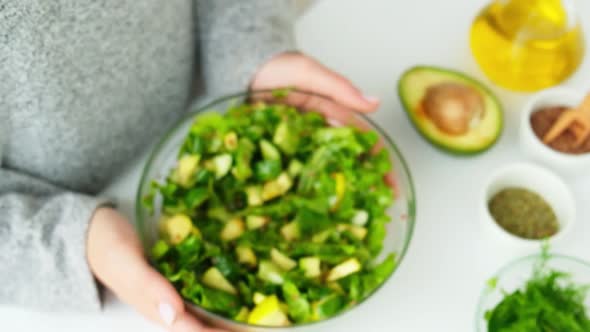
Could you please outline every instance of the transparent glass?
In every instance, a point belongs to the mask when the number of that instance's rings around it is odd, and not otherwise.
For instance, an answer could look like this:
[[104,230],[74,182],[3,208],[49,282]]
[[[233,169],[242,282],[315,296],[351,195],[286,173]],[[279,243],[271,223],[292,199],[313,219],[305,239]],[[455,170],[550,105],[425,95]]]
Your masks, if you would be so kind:
[[581,25],[576,15],[575,0],[494,0],[476,17],[471,28],[470,38],[471,50],[477,62],[485,74],[495,83],[510,90],[523,91],[534,91],[558,84],[571,75],[581,64],[584,54],[584,39]]
[[[476,330],[479,332],[488,332],[487,320],[485,318],[486,311],[494,309],[504,298],[504,293],[511,293],[518,289],[522,288],[531,277],[533,273],[534,265],[541,261],[541,255],[533,255],[516,260],[500,270],[496,276],[497,280],[496,287],[492,288],[488,286],[485,287],[480,298],[476,316]],[[590,264],[582,260],[570,256],[552,254],[547,262],[547,267],[554,270],[570,273],[572,278],[571,281],[578,285],[590,285]],[[585,300],[586,311],[590,316],[590,295]]]
[[[391,253],[395,253],[397,261],[396,271],[404,258],[412,237],[416,215],[416,205],[414,188],[409,169],[399,150],[381,128],[366,116],[352,112],[343,111],[335,112],[340,107],[329,98],[313,95],[315,97],[322,98],[321,108],[317,111],[325,115],[332,125],[350,125],[365,129],[373,130],[379,133],[381,148],[387,149],[390,154],[394,170],[390,179],[396,191],[396,199],[394,204],[390,209],[391,222],[387,225],[387,234],[380,260]],[[161,141],[151,154],[142,175],[136,199],[136,215],[138,231],[144,247],[147,251],[158,239],[158,222],[160,215],[161,197],[155,197],[155,211],[153,215],[141,204],[142,198],[149,192],[151,180],[163,181],[175,163],[178,151],[188,132],[193,119],[197,114],[208,111],[225,112],[229,106],[237,104],[249,99],[273,99],[272,94],[268,91],[257,91],[226,96],[201,107],[197,107],[183,118]],[[200,318],[215,326],[234,331],[329,331],[330,322],[333,318],[319,322],[299,325],[286,328],[280,328],[256,326],[235,322],[224,317],[208,312],[197,306],[187,303],[192,311]],[[292,90],[287,97],[296,100],[306,100],[311,94]]]

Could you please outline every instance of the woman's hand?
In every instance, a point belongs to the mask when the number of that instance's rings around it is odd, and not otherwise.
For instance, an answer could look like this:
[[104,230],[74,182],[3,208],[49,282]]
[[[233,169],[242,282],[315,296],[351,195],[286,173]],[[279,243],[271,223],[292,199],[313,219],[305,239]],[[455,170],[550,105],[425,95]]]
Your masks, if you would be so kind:
[[284,87],[294,87],[303,91],[312,92],[329,97],[339,105],[332,103],[325,103],[324,99],[311,96],[295,95],[295,99],[291,98],[288,102],[304,109],[319,109],[329,114],[347,109],[362,112],[371,112],[376,110],[379,105],[379,100],[374,97],[365,96],[347,79],[324,66],[312,58],[299,53],[292,52],[278,55],[262,66],[253,79],[251,86],[252,90],[270,89]]
[[171,284],[148,264],[144,255],[142,247],[132,226],[123,216],[113,209],[104,207],[96,210],[89,227],[87,243],[87,257],[91,268],[96,278],[117,295],[124,302],[130,305],[149,319],[162,325],[174,332],[207,332],[220,331],[207,328],[189,313],[185,311],[184,304],[177,292]]

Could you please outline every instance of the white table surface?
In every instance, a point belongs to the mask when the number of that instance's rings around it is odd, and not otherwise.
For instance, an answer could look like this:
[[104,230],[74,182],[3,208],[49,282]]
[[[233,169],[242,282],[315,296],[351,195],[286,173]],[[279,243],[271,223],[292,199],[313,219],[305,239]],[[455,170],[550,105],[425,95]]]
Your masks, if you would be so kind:
[[[455,67],[483,79],[470,55],[467,39],[470,22],[487,0],[452,0],[444,1],[422,0],[323,0],[301,19],[296,30],[301,49],[349,77],[365,91],[383,98],[382,107],[374,117],[400,147],[410,165],[417,192],[418,216],[414,236],[407,256],[394,276],[381,291],[361,307],[333,321],[330,331],[441,331],[464,332],[473,331],[476,304],[485,281],[507,262],[527,253],[504,250],[493,240],[483,235],[476,217],[482,183],[494,168],[524,159],[516,143],[519,110],[529,95],[511,93],[494,87],[505,106],[507,119],[504,135],[495,148],[476,158],[458,158],[443,154],[426,143],[410,125],[400,106],[396,91],[396,82],[401,72],[410,66],[420,63]],[[56,314],[39,313],[11,307],[0,307],[1,331],[94,332],[161,331],[108,294],[104,312],[100,314]],[[590,171],[588,176],[570,181],[571,187],[577,197],[578,219],[567,240],[553,247],[556,251],[590,260],[590,252],[587,240],[590,233]],[[139,175],[137,167],[133,167],[107,191],[121,199],[126,213],[132,218],[132,206]],[[590,56],[582,67],[565,85],[587,89],[590,73]],[[590,18],[590,1],[580,1],[579,17]]]

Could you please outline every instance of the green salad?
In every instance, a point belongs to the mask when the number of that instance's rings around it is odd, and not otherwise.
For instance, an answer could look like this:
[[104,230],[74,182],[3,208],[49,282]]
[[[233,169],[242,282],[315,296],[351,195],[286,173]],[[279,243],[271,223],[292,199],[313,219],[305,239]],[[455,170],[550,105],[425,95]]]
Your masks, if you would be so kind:
[[230,108],[224,115],[214,112],[202,114],[196,118],[178,154],[178,161],[163,183],[152,182],[152,192],[143,201],[153,212],[155,199],[161,199],[160,239],[152,248],[151,257],[155,266],[175,286],[185,299],[207,310],[238,321],[256,325],[283,326],[323,320],[351,307],[371,294],[393,272],[396,262],[393,254],[377,263],[386,234],[386,225],[390,219],[386,213],[394,199],[393,191],[383,179],[393,169],[386,149],[375,152],[378,134],[372,131],[364,132],[352,127],[331,127],[319,113],[302,111],[280,103],[268,104],[260,102],[242,104]]
[[551,269],[546,266],[549,255],[546,247],[543,251],[541,260],[535,268],[531,279],[527,281],[523,288],[510,293],[506,293],[502,301],[494,308],[485,313],[489,332],[590,332],[590,319],[587,314],[587,309],[584,302],[588,294],[589,285],[577,285],[573,283],[569,274]]

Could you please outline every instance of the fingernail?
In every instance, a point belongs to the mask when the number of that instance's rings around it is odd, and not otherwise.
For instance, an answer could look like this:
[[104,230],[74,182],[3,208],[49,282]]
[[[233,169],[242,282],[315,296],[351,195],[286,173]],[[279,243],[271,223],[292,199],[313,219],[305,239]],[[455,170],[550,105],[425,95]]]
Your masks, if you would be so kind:
[[379,98],[372,96],[363,95],[363,98],[370,103],[377,103],[379,102]]
[[166,325],[171,326],[174,322],[176,318],[176,313],[173,307],[170,305],[166,303],[162,303],[160,304],[159,305],[159,310],[160,316],[162,320]]

